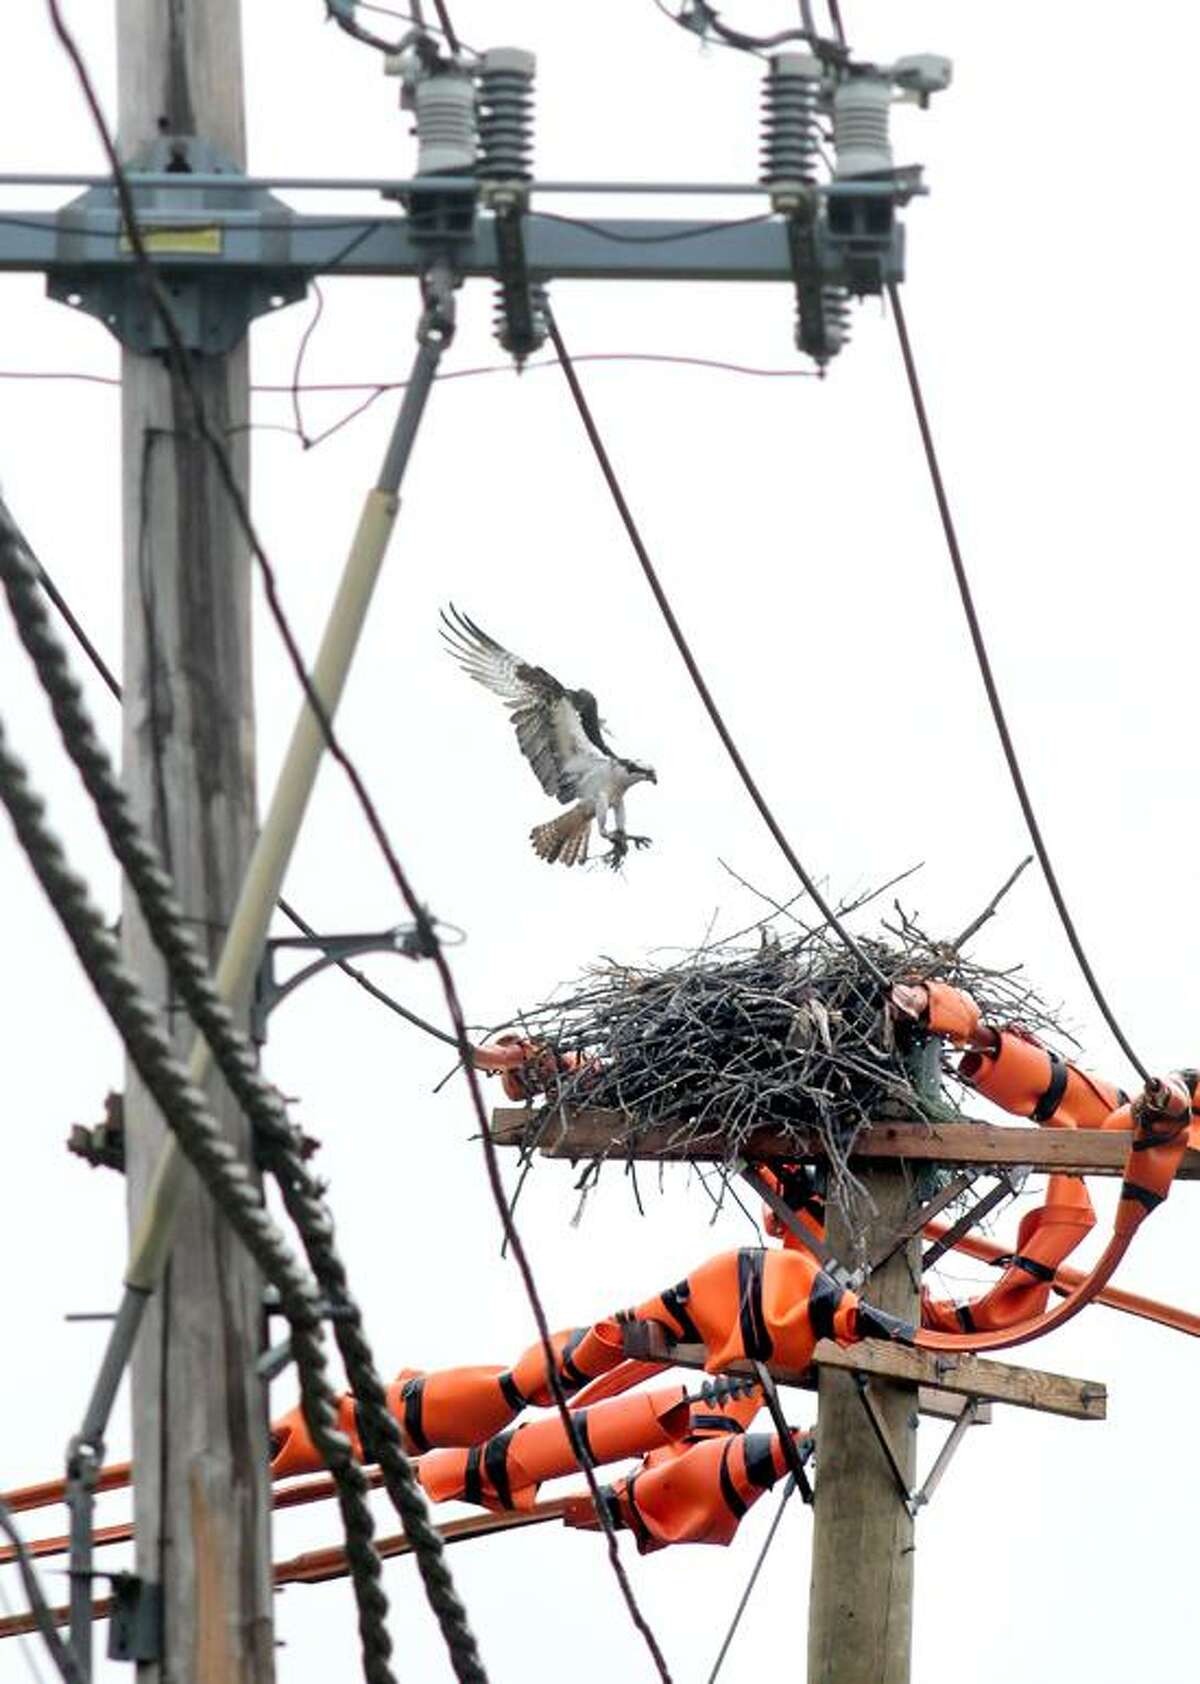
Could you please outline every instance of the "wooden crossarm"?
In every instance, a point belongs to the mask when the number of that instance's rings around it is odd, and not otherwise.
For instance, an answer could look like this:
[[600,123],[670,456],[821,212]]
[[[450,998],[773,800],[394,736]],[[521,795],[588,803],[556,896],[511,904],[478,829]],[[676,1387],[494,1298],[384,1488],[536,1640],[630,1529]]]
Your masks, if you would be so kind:
[[[1120,1176],[1130,1148],[1130,1135],[1123,1131],[1075,1130],[969,1122],[932,1123],[879,1121],[859,1135],[850,1159],[930,1161],[987,1168],[1027,1165],[1036,1170]],[[492,1114],[492,1138],[498,1146],[519,1147],[536,1137],[541,1155],[576,1160],[608,1156],[621,1160],[721,1162],[728,1156],[728,1145],[719,1130],[691,1136],[686,1128],[658,1125],[641,1131],[635,1140],[627,1139],[629,1120],[617,1112],[584,1109],[555,1114],[503,1107]],[[823,1147],[815,1137],[805,1142],[774,1128],[753,1131],[737,1145],[740,1157],[764,1163],[823,1157]],[[1187,1149],[1176,1179],[1200,1179],[1200,1150]]]
[[[883,1380],[913,1384],[936,1393],[946,1393],[1084,1420],[1106,1419],[1107,1391],[1103,1384],[962,1354],[925,1351],[884,1341],[868,1340],[844,1348],[829,1340],[821,1340],[814,1351],[814,1368],[825,1367],[866,1374]],[[663,1329],[652,1323],[634,1323],[625,1327],[626,1354],[687,1368],[704,1368],[704,1346],[672,1343]],[[812,1387],[813,1370],[799,1373],[767,1364],[778,1384]],[[725,1371],[754,1378],[753,1363],[739,1360]]]

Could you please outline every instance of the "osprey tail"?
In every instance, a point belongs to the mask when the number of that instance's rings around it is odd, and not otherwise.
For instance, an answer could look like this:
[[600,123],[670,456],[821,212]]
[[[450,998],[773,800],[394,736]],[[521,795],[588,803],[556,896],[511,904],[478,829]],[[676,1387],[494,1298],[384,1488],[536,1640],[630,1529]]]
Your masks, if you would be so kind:
[[553,820],[533,828],[530,834],[534,851],[549,863],[557,862],[569,866],[586,861],[593,813],[590,803],[582,803]]

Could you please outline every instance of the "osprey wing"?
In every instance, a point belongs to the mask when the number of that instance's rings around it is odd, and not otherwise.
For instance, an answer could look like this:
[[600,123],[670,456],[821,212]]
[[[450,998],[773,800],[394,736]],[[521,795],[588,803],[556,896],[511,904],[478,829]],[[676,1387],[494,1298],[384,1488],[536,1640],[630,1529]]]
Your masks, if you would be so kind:
[[452,655],[469,675],[501,697],[509,708],[520,746],[546,793],[565,803],[579,798],[581,777],[589,770],[607,764],[607,756],[600,753],[586,731],[573,695],[545,669],[532,666],[508,651],[451,604],[449,612],[442,611],[442,635]]

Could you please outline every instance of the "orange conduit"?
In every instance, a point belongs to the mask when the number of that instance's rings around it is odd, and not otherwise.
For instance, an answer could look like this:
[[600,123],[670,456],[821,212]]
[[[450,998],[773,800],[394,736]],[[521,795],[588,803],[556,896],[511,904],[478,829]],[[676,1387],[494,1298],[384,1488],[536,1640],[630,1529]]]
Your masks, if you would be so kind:
[[[526,1406],[549,1407],[553,1401],[541,1342],[529,1348],[511,1369],[494,1366],[466,1367],[432,1373],[404,1370],[388,1388],[388,1406],[401,1427],[408,1454],[421,1454],[436,1448],[466,1448],[483,1442],[506,1428]],[[621,1341],[609,1328],[564,1330],[551,1336],[560,1384],[568,1397],[621,1360]],[[297,1407],[272,1425],[272,1475],[276,1478],[321,1471],[323,1465]],[[353,1397],[346,1393],[339,1401],[339,1425],[350,1435],[357,1456],[363,1454],[356,1424]]]
[[705,1345],[707,1371],[717,1372],[740,1359],[772,1361],[781,1368],[801,1371],[808,1368],[817,1339],[828,1336],[846,1345],[871,1335],[911,1342],[914,1329],[864,1303],[857,1295],[839,1286],[807,1251],[745,1248],[709,1259],[676,1286],[621,1315],[611,1325],[616,1336],[622,1323],[647,1320],[664,1326],[674,1338]]
[[1080,1178],[1059,1173],[1051,1176],[1044,1205],[1022,1216],[1015,1249],[1006,1253],[997,1245],[996,1258],[1008,1264],[1000,1280],[981,1296],[966,1304],[922,1294],[921,1327],[946,1331],[988,1331],[1022,1322],[1045,1310],[1057,1267],[1069,1256],[1095,1225],[1095,1214],[1086,1187]]
[[1142,1222],[1167,1196],[1189,1140],[1197,1082],[1196,1072],[1188,1072],[1186,1078],[1177,1076],[1148,1085],[1146,1093],[1129,1106],[1118,1127],[1133,1126],[1133,1139],[1125,1171],[1112,1237],[1097,1264],[1056,1307],[1010,1327],[977,1333],[953,1333],[921,1329],[914,1340],[918,1348],[972,1353],[1007,1348],[1034,1339],[1068,1322],[1094,1299],[1112,1277]]
[[[602,1491],[613,1523],[632,1532],[642,1555],[675,1543],[729,1544],[747,1510],[788,1470],[787,1456],[778,1434],[748,1434],[703,1440],[681,1454],[649,1460],[641,1469]],[[589,1496],[568,1499],[563,1519],[568,1526],[596,1529],[599,1524]]]
[[[556,1416],[520,1425],[470,1449],[443,1449],[430,1452],[416,1463],[422,1485],[432,1502],[463,1500],[494,1509],[531,1509],[543,1481],[578,1472],[580,1465],[560,1417]],[[594,1466],[645,1454],[682,1438],[691,1425],[690,1401],[682,1385],[606,1401],[588,1409],[571,1411],[573,1425]]]

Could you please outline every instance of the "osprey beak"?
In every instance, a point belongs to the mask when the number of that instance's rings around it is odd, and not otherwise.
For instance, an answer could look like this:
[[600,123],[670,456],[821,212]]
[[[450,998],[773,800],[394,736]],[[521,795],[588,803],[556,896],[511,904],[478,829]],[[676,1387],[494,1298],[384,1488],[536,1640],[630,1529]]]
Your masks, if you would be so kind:
[[658,781],[656,773],[654,769],[650,768],[647,772],[648,781],[650,781],[656,785]]

